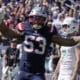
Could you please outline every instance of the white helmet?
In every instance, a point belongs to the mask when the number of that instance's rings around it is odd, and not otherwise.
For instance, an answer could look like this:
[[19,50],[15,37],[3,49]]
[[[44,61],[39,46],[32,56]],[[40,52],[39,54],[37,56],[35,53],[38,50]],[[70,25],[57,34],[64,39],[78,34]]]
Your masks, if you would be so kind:
[[72,17],[66,17],[63,22],[62,24],[62,28],[63,27],[67,26],[68,27],[66,31],[67,34],[71,34],[75,32],[78,32],[79,30],[79,28],[78,23],[76,19]]
[[47,19],[47,14],[46,10],[42,7],[34,7],[31,11],[29,15],[29,21],[33,28],[38,29],[40,29],[45,23]]

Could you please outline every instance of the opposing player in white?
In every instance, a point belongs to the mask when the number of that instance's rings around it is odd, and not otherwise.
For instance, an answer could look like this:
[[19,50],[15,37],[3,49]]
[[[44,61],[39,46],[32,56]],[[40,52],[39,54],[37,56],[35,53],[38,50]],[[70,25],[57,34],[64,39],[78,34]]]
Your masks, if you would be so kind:
[[[77,45],[70,47],[65,46],[61,46],[61,50],[60,48],[61,53],[61,57],[55,70],[55,71],[52,76],[52,80],[56,80],[56,78],[59,71],[59,73],[58,80],[77,80],[77,75],[79,66],[79,62],[80,58],[79,59],[80,52],[76,50],[80,49],[79,48],[80,43],[79,45],[78,43]],[[76,35],[76,34],[78,31],[78,25],[75,19],[71,17],[67,18],[64,19],[66,20],[64,20],[62,28],[64,29],[62,29],[62,33],[63,35],[61,36],[65,36],[64,37]]]

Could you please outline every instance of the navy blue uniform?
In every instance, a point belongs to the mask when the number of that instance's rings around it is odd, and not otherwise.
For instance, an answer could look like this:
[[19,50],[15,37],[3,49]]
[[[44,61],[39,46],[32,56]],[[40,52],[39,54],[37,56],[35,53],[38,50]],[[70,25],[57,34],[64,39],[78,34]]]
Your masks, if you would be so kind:
[[23,44],[22,51],[23,51],[21,60],[19,66],[20,70],[19,72],[19,76],[17,80],[45,80],[44,74],[45,70],[44,67],[45,61],[45,57],[49,46],[51,42],[51,38],[53,34],[57,34],[57,32],[55,28],[56,27],[51,27],[51,28],[46,26],[38,30],[34,30],[30,27],[27,27],[24,35],[25,37]]

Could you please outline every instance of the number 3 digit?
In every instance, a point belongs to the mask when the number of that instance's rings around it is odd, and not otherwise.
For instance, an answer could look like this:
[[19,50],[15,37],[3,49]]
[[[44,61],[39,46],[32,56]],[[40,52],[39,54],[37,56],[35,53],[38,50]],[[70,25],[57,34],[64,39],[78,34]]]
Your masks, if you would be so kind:
[[46,44],[46,40],[42,37],[38,37],[36,40],[38,43],[39,41],[39,48],[41,48],[41,50],[37,49],[35,50],[36,54],[44,54]]

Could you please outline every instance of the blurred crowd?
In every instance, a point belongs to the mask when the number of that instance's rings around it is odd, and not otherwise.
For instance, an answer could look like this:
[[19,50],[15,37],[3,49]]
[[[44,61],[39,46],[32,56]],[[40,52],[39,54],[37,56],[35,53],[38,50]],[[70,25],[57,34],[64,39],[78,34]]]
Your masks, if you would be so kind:
[[80,7],[79,5],[80,1],[78,0],[6,0],[2,1],[2,0],[0,2],[0,9],[3,9],[3,11],[5,15],[4,21],[6,25],[10,28],[16,28],[20,30],[23,30],[24,26],[23,23],[27,20],[29,12],[30,12],[32,8],[36,6],[36,7],[38,6],[42,6],[47,9],[48,17],[48,25],[53,24],[51,25],[56,25],[57,29],[60,29],[61,28],[61,24],[65,17],[69,16],[74,17],[78,20],[79,23],[80,21]]

